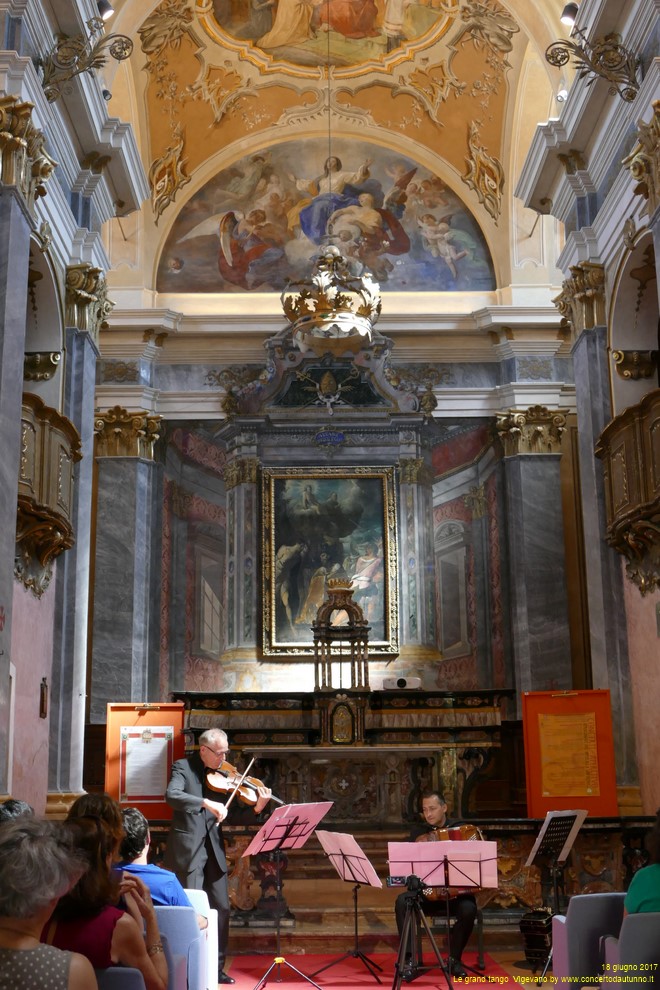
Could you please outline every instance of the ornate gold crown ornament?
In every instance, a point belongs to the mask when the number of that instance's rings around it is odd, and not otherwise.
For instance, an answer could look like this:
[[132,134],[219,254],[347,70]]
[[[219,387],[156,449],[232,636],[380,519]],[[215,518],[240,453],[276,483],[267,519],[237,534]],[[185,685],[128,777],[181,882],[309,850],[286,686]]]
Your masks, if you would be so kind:
[[317,258],[309,279],[287,285],[281,295],[282,307],[291,325],[293,339],[301,351],[311,350],[319,356],[329,352],[337,356],[347,351],[356,353],[372,340],[373,326],[381,312],[380,286],[367,271],[358,276],[352,273],[346,260],[336,246],[328,244]]

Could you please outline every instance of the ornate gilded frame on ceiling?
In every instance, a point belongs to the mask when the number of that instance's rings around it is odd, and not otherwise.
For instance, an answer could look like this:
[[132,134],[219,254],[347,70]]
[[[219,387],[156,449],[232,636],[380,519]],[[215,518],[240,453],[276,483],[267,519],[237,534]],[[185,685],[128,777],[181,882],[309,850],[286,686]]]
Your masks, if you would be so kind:
[[306,659],[314,654],[311,624],[325,595],[326,581],[333,577],[347,577],[353,580],[355,601],[361,606],[370,625],[369,650],[372,655],[394,655],[399,653],[398,616],[398,561],[394,468],[368,466],[349,468],[323,466],[264,469],[262,475],[263,656],[289,660]]

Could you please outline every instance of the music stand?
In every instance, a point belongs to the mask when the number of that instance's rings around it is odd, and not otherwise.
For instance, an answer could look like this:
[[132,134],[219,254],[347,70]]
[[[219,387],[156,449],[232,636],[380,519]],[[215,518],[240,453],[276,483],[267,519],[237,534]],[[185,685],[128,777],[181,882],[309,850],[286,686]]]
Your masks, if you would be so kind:
[[[406,909],[392,990],[399,990],[406,968],[406,954],[415,959],[417,953],[416,934],[420,927],[427,935],[439,966],[451,990],[453,986],[450,974],[452,960],[450,955],[445,965],[420,904],[425,888],[440,887],[445,888],[445,895],[448,941],[449,945],[450,916],[449,903],[451,896],[448,887],[477,888],[498,886],[497,867],[497,843],[489,841],[476,842],[469,841],[446,841],[422,843],[410,842],[388,844],[390,871],[406,875],[407,881]],[[413,966],[418,975],[436,966]]]
[[315,981],[287,961],[281,954],[280,910],[281,894],[281,850],[302,848],[318,824],[332,806],[333,802],[308,803],[310,804],[287,805],[277,808],[256,834],[242,855],[245,857],[266,852],[274,852],[276,863],[276,888],[278,905],[276,911],[276,954],[270,966],[252,990],[259,990],[265,986],[273,969],[277,969],[277,980],[281,981],[281,966],[285,965],[319,990],[323,990]]
[[359,949],[358,922],[358,891],[363,884],[381,888],[382,883],[369,860],[353,836],[349,834],[317,831],[317,837],[330,861],[343,881],[354,883],[353,892],[354,924],[354,948],[311,974],[315,976],[349,958],[359,958],[370,973],[379,984],[382,983],[375,970],[382,972],[382,968]]
[[[537,865],[537,860],[548,857],[551,861],[549,869],[552,880],[553,896],[553,915],[559,913],[559,880],[563,873],[563,865],[568,857],[578,833],[588,813],[585,809],[576,811],[562,811],[548,812],[535,843],[526,862],[525,867]],[[537,982],[538,987],[542,984],[552,959],[552,945],[551,945],[540,976]]]

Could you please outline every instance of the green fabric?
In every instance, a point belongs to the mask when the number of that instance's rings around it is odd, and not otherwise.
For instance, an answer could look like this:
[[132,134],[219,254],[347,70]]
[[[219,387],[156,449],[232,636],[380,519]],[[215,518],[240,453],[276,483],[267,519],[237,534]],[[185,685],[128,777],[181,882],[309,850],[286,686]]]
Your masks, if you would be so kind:
[[625,900],[625,909],[630,914],[635,913],[660,912],[660,862],[640,869],[632,878]]

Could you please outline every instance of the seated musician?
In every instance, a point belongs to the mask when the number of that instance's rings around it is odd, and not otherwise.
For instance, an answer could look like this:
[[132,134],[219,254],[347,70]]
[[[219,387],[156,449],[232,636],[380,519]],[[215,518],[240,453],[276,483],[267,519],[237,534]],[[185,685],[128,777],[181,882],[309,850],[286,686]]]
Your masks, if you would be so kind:
[[[450,970],[452,975],[460,978],[468,975],[461,961],[463,951],[473,930],[477,912],[476,900],[471,893],[459,893],[449,899],[449,912],[455,918],[449,937]],[[434,839],[435,829],[452,828],[460,823],[447,819],[447,805],[444,797],[440,792],[428,790],[422,794],[422,812],[425,822],[414,825],[411,830],[410,839],[414,841],[424,841],[427,835]],[[406,908],[406,894],[402,893],[397,898],[395,904],[395,913],[397,926],[400,936],[403,928]],[[438,907],[445,904],[439,900],[433,900],[423,894],[420,897],[421,908],[426,912],[431,904]]]

